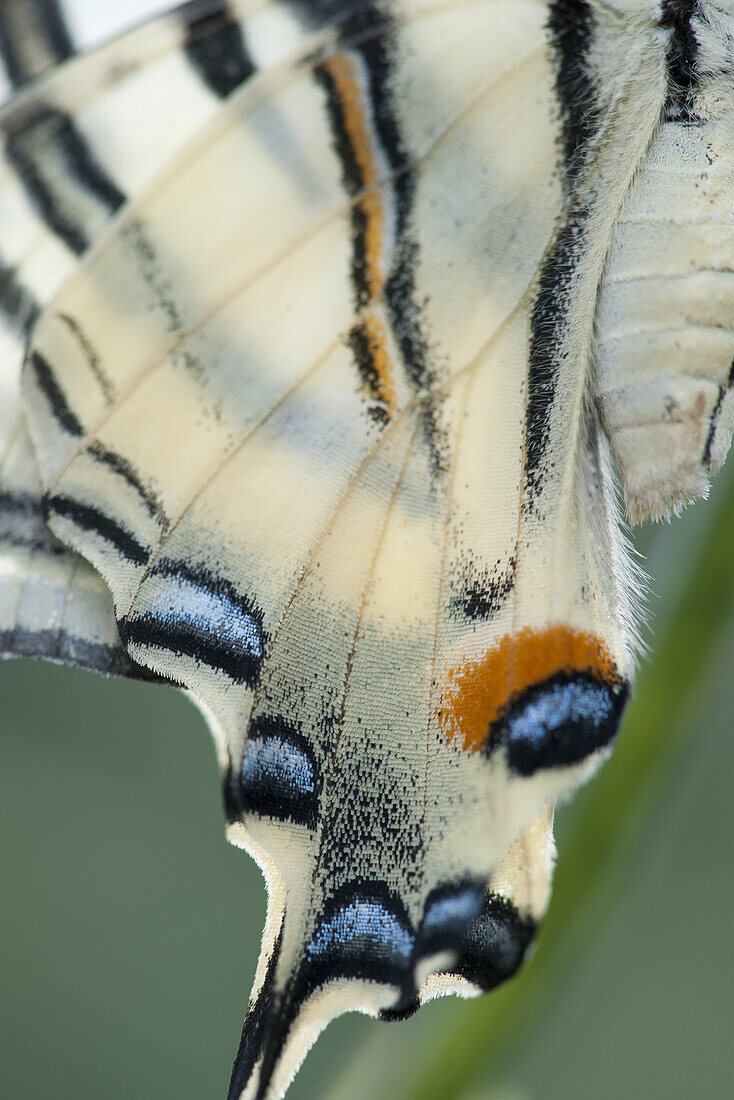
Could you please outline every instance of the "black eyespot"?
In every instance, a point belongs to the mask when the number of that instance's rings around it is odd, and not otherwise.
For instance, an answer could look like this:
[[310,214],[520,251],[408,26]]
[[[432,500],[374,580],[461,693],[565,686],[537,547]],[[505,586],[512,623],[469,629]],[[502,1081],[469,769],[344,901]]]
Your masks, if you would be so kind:
[[234,820],[250,813],[314,827],[318,812],[319,770],[308,741],[297,731],[287,726],[281,719],[258,719],[252,726],[238,775],[230,768],[225,786],[225,805],[228,818]]
[[628,684],[611,685],[587,673],[560,673],[541,683],[530,687],[508,704],[502,715],[492,726],[485,751],[488,755],[505,745],[510,769],[519,775],[530,776],[538,770],[575,764],[612,742],[616,735],[629,691]]
[[512,977],[518,970],[537,929],[536,923],[530,918],[521,916],[513,904],[499,895],[489,895],[485,900],[481,911],[467,930],[453,973],[463,977],[477,987],[486,992]]
[[484,895],[484,883],[468,880],[460,883],[442,885],[433,890],[427,898],[421,923],[416,939],[415,953],[417,957],[425,957],[445,951],[455,952],[465,933],[467,926],[480,912]]

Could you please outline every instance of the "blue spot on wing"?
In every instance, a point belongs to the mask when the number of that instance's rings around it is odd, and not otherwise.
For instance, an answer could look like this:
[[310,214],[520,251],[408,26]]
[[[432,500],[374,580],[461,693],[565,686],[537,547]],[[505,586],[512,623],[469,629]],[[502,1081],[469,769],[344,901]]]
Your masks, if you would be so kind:
[[484,897],[484,890],[482,882],[468,881],[464,883],[443,885],[433,890],[427,899],[416,945],[416,954],[424,957],[444,951],[455,951],[469,924],[479,913]]
[[312,795],[315,790],[315,780],[313,767],[305,754],[293,744],[279,738],[251,738],[247,746],[243,762],[241,776],[243,787],[249,787],[260,782],[267,782],[283,790],[294,788],[301,795]]
[[289,727],[283,719],[259,718],[252,724],[237,782],[230,771],[224,797],[230,819],[251,813],[315,827],[318,815],[319,769],[308,741],[297,731]]
[[541,769],[575,764],[614,741],[629,692],[628,684],[611,685],[587,673],[561,673],[526,690],[510,703],[502,716],[492,727],[485,752],[490,754],[502,745],[506,746],[509,766],[517,774],[528,776]]
[[573,682],[566,684],[554,684],[538,697],[529,701],[521,714],[515,720],[512,737],[515,743],[525,742],[529,748],[539,749],[551,731],[558,731],[570,722],[598,723],[606,718],[610,708],[609,694],[602,685],[588,686]]
[[313,932],[305,954],[303,975],[304,987],[312,989],[335,977],[357,978],[391,985],[400,990],[395,1004],[380,1014],[385,1019],[402,1019],[415,1009],[418,994],[416,968],[420,960],[439,953],[450,952],[455,959],[463,944],[468,928],[481,912],[484,899],[484,884],[476,880],[465,879],[457,882],[440,884],[428,895],[418,929],[413,925],[402,901],[384,883],[372,882],[353,883],[343,888],[328,906]]
[[412,962],[414,953],[415,933],[402,901],[386,884],[378,881],[354,881],[341,887],[325,906],[317,921],[305,950],[301,978],[304,989],[310,991],[335,978],[354,978],[383,983],[402,989],[412,982]]
[[212,590],[187,580],[178,580],[174,588],[163,597],[153,600],[150,605],[150,613],[170,622],[174,622],[179,630],[188,630],[194,635],[218,636],[233,647],[238,647],[256,657],[262,657],[262,641],[258,627],[253,617],[225,592]]
[[251,600],[237,592],[231,583],[201,568],[191,567],[184,563],[161,560],[150,575],[156,580],[150,587],[150,595],[145,606],[146,587],[141,590],[140,609],[135,615],[121,619],[118,625],[123,643],[165,649],[175,654],[190,656],[224,672],[236,682],[255,687],[263,659],[266,640],[262,622],[262,613]]
[[520,967],[537,930],[535,922],[529,916],[522,916],[510,901],[498,895],[490,894],[485,899],[479,912],[466,931],[452,972],[464,978],[480,989],[486,992],[512,977]]
[[347,955],[354,963],[361,959],[366,963],[379,965],[380,960],[407,964],[411,956],[413,945],[413,936],[409,929],[405,928],[396,914],[392,913],[376,900],[355,898],[352,902],[339,909],[316,930],[308,949],[308,958],[314,959],[327,954]]

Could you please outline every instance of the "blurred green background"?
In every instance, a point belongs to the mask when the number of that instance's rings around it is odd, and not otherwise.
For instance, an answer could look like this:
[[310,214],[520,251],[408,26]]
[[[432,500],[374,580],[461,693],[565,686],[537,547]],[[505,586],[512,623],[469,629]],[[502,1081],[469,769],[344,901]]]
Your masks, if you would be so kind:
[[[322,1037],[291,1090],[292,1100],[441,1100],[585,1100],[722,1098],[734,1096],[731,1053],[734,976],[731,939],[734,745],[733,476],[720,477],[709,503],[690,510],[674,524],[643,532],[639,540],[652,581],[652,656],[645,660],[618,749],[599,779],[558,816],[558,886],[536,956],[521,978],[493,996],[472,1003],[447,998],[402,1025],[383,1025],[359,1016],[343,1017]],[[135,1098],[203,1100],[224,1098],[256,958],[266,900],[259,873],[245,855],[225,844],[215,755],[200,715],[184,697],[169,689],[114,681],[30,662],[6,662],[0,666],[0,1097],[28,1100],[128,1100]]]

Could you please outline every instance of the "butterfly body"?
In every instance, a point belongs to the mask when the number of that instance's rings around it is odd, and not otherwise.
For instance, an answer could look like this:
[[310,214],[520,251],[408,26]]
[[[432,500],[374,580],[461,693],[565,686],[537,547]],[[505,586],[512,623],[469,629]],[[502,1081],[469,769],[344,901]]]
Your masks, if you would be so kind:
[[[630,515],[665,515],[682,501],[706,494],[710,472],[718,469],[730,447],[732,416],[729,382],[734,354],[734,337],[726,322],[732,312],[734,282],[729,266],[730,215],[734,186],[731,170],[734,121],[732,116],[725,127],[673,125],[658,139],[627,200],[618,223],[616,248],[609,258],[605,290],[600,302],[599,380],[602,415],[618,462],[625,472]],[[663,205],[670,211],[663,220],[658,213]],[[669,322],[672,310],[679,320],[673,327]]]
[[[280,1096],[320,1027],[348,1007],[398,1019],[434,995],[486,991],[517,969],[549,898],[552,806],[600,766],[614,740],[634,672],[636,580],[617,518],[611,454],[618,462],[631,518],[667,513],[703,490],[731,442],[730,359],[732,16],[716,5],[498,0],[304,4],[284,1],[188,6],[22,89],[3,113],[5,249],[17,290],[4,296],[13,409],[21,355],[24,419],[10,416],[1,497],[10,564],[1,620],[4,653],[32,652],[109,671],[158,676],[188,688],[207,715],[218,747],[230,839],[257,858],[269,883],[270,911],[230,1097]],[[656,229],[669,195],[676,206],[671,231]]]

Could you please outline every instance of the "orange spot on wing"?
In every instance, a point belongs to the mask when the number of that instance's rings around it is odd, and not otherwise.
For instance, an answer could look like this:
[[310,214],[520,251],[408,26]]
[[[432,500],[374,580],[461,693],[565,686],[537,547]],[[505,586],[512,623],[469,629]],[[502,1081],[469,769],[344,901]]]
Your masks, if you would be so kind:
[[585,672],[610,685],[619,684],[620,677],[614,661],[603,641],[594,635],[560,625],[543,630],[524,629],[515,634],[503,637],[497,645],[473,661],[468,660],[448,670],[438,717],[441,729],[449,739],[459,739],[467,751],[478,751],[484,746],[490,728],[511,701],[531,686],[540,683],[559,673]]

